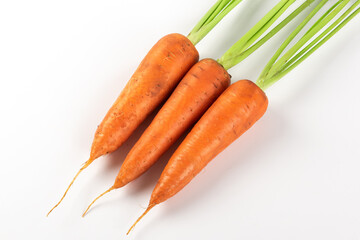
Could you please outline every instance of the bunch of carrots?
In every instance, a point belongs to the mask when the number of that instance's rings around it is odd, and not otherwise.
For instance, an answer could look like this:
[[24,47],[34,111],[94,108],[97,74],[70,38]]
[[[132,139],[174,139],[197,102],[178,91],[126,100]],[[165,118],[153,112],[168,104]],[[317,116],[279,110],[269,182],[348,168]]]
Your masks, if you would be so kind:
[[[170,34],[160,39],[147,54],[97,129],[92,144],[89,158],[78,172],[60,200],[48,214],[59,205],[80,173],[99,157],[112,152],[121,146],[150,113],[165,100],[166,101],[151,123],[127,155],[112,186],[94,200],[84,212],[83,217],[94,202],[106,193],[124,186],[145,173],[188,128],[193,127],[168,161],[152,193],[149,204],[146,210],[130,229],[152,208],[173,196],[188,184],[210,161],[258,121],[267,110],[268,100],[264,90],[279,80],[297,66],[328,40],[360,12],[360,1],[340,0],[328,8],[328,0],[318,0],[310,12],[285,40],[265,67],[255,84],[249,80],[241,80],[231,84],[231,76],[227,71],[248,57],[307,8],[316,0],[305,0],[279,23],[265,34],[296,0],[281,0],[252,28],[242,37],[218,60],[208,58],[200,60],[195,45],[209,33],[241,0],[218,0],[202,18],[187,37],[180,34]],[[326,11],[303,34],[302,31],[325,7]],[[290,46],[296,36],[299,40]]]

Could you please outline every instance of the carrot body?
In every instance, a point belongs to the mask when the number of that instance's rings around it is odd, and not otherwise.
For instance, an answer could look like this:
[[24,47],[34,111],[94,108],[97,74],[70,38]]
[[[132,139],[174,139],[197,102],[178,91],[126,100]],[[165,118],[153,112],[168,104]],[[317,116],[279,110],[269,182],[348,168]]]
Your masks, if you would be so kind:
[[252,82],[247,80],[242,80],[233,84],[225,90],[199,120],[174,153],[167,164],[160,177],[152,193],[148,208],[146,210],[130,229],[128,233],[135,225],[152,207],[165,201],[176,194],[182,189],[217,155],[253,125],[257,120],[261,118],[267,109],[268,101],[264,92],[256,85]]
[[93,160],[105,154],[112,152],[121,146],[146,117],[167,97],[190,68],[198,61],[199,55],[194,45],[184,36],[180,34],[169,34],[158,41],[147,54],[113,105],[108,112],[96,131],[91,149],[90,158]]
[[210,59],[204,59],[193,66],[181,81],[154,119],[128,154],[115,180],[114,187],[118,188],[123,186],[135,179],[151,167],[159,158],[190,126],[196,122],[209,107],[230,84],[230,77],[226,70],[214,60]]
[[261,118],[267,109],[268,101],[264,92],[256,85],[252,82],[247,80],[242,80],[231,85],[214,103],[202,117],[187,136],[170,159],[163,172],[151,196],[150,205],[155,205],[163,202],[177,193],[186,185],[217,155],[253,125],[257,120]]
[[175,33],[167,35],[158,41],[151,49],[142,61],[137,69],[117,99],[108,112],[96,131],[92,145],[89,158],[78,172],[69,185],[59,202],[51,209],[47,215],[61,203],[75,180],[81,172],[91,164],[94,160],[103,155],[114,151],[121,146],[141,123],[171,92],[186,73],[199,59],[199,55],[195,47],[188,38],[180,34]]

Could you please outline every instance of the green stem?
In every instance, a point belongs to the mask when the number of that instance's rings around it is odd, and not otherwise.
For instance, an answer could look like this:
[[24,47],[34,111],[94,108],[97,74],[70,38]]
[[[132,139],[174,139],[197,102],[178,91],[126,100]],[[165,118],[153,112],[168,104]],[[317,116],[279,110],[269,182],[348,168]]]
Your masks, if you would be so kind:
[[279,15],[277,15],[281,10],[285,6],[289,7],[288,3],[291,2],[295,2],[292,0],[281,0],[278,4],[267,13],[264,17],[239,40],[218,60],[219,63],[223,65],[225,69],[228,69],[232,67],[237,64],[236,61],[233,61],[233,58],[240,54],[248,44],[249,41],[254,41],[257,39],[253,38],[257,33],[261,31],[264,32],[269,26],[264,30],[262,31],[266,26],[266,24],[270,22],[274,18],[279,17]]
[[[283,28],[289,23],[304,10],[313,2],[316,0],[307,0],[280,23],[261,39],[254,44],[250,47],[236,56],[234,56],[228,66],[226,65],[224,67],[228,69],[230,65],[231,66],[237,65],[239,63],[245,59],[264,44],[265,43],[275,35]],[[220,60],[217,61],[221,62]]]
[[251,37],[244,46],[243,49],[246,49],[254,43],[265,31],[269,29],[278,18],[296,1],[294,0],[290,0],[277,12],[276,13],[269,21],[264,24],[264,26]]
[[209,23],[214,20],[215,17],[227,6],[229,6],[227,5],[233,1],[226,0],[228,1],[222,1],[216,9],[210,16],[204,24],[205,25]]
[[219,6],[224,0],[218,0],[208,11],[200,20],[195,26],[192,30],[189,35],[198,31],[207,21],[210,17],[212,13],[214,13]]
[[[305,53],[301,56],[296,59],[293,64],[289,66],[284,70],[273,77],[269,82],[268,87],[278,80],[280,79],[287,74],[301,63],[306,59],[314,52],[326,42],[342,28],[352,19],[358,14],[360,13],[360,8],[357,8],[352,14],[339,24],[337,24],[334,26],[329,27],[326,32],[331,32],[320,40],[319,38],[317,42],[313,41],[311,45],[312,45],[310,50]],[[358,1],[353,5],[357,4],[356,5],[360,4],[360,1]],[[343,15],[342,19],[346,17],[349,13],[345,15]]]
[[283,43],[276,52],[267,64],[260,75],[259,79],[257,81],[257,86],[258,84],[261,88],[265,81],[266,77],[276,61],[282,53],[292,41],[306,25],[314,16],[328,1],[329,0],[322,0],[310,13],[296,28]]
[[[360,7],[354,11],[354,9],[360,4],[360,0],[357,0],[353,5],[327,28],[301,51],[293,57],[295,53],[290,57],[292,57],[289,61],[284,64],[280,70],[269,76],[259,85],[262,89],[266,89],[284,76],[296,67],[326,42],[334,35],[352,19],[358,14],[360,13]],[[336,15],[333,11],[343,3],[339,1],[326,12],[320,19],[320,21],[317,21],[311,28],[304,36],[302,39],[305,38],[305,35],[309,34],[317,29],[316,33],[320,31],[329,22],[325,19],[329,16],[333,16],[330,18],[333,19]],[[345,2],[348,3],[348,1]]]
[[314,27],[322,21],[323,21],[324,18],[339,5],[337,4],[340,4],[340,1],[339,1],[336,3],[326,11],[326,13],[321,16],[306,33],[307,34],[312,30],[313,30]]
[[350,0],[340,0],[341,2],[330,14],[326,13],[327,16],[319,23],[315,23],[313,29],[304,35],[289,51],[284,54],[284,56],[279,59],[277,63],[274,64],[268,75],[271,76],[278,72],[280,72],[286,65],[286,64],[294,54],[310,40],[317,33],[330,21],[344,8],[349,1]]
[[191,42],[195,45],[201,40],[220,22],[233,8],[239,4],[242,0],[218,0],[210,9],[201,19],[196,25],[187,37]]
[[348,15],[353,11],[358,4],[360,4],[360,1],[357,1],[340,17],[325,30],[309,44],[305,47],[296,55],[290,60],[287,62],[285,67],[283,68],[285,69],[292,65],[295,62],[299,59],[306,53],[311,49],[312,49],[314,45],[318,43],[322,39],[331,31]]

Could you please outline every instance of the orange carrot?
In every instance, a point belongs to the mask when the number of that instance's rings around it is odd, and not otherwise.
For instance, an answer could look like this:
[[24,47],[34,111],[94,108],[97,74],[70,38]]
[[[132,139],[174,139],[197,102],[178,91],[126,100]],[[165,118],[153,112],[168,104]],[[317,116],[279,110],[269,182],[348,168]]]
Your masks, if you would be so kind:
[[194,65],[180,82],[172,94],[155,117],[152,122],[128,154],[118,174],[112,187],[93,201],[84,213],[83,216],[95,201],[106,193],[110,191],[124,186],[141,175],[151,167],[160,157],[190,126],[196,122],[209,107],[230,84],[230,76],[224,68],[213,59],[204,59]]
[[[261,118],[266,111],[268,104],[268,100],[263,90],[276,82],[296,67],[335,34],[360,12],[360,0],[353,4],[327,28],[329,22],[347,5],[349,1],[341,1],[336,3],[317,20],[310,28],[286,53],[282,53],[291,42],[324,5],[328,1],[321,1],[283,43],[264,69],[256,84],[247,80],[240,81],[230,86],[212,105],[199,120],[174,153],[162,173],[153,191],[147,208],[132,226],[127,233],[155,206],[169,199],[180,191],[217,155],[239,137]],[[295,0],[281,0],[257,25],[246,34],[251,36],[240,40],[218,61],[227,69],[233,66],[264,41],[260,40],[244,52],[238,52],[250,45],[254,36],[258,35],[262,24],[268,25],[281,15],[281,12],[292,4]],[[275,34],[277,30],[282,28],[294,17],[304,10],[311,1],[307,1],[299,7],[263,38],[267,39]],[[314,38],[315,34],[319,36]]]
[[69,189],[78,175],[96,159],[105,154],[112,152],[121,146],[146,117],[167,97],[190,68],[198,61],[199,55],[195,47],[188,38],[180,34],[169,34],[158,41],[147,54],[113,105],[108,112],[96,131],[92,145],[89,159],[84,164],[72,181],[59,202],[51,209],[49,213],[60,204]]
[[242,80],[233,84],[223,92],[220,96],[205,113],[196,124],[172,156],[161,175],[154,189],[147,209],[130,229],[128,233],[147,212],[156,205],[165,201],[176,194],[192,180],[211,160],[252,126],[256,121],[262,117],[266,110],[268,105],[268,101],[266,95],[259,87],[249,80]]
[[[186,92],[181,90],[184,87],[174,93],[155,118],[149,127],[144,133],[132,149],[126,158],[114,183],[110,188],[95,199],[86,210],[83,216],[95,201],[107,193],[114,189],[122,187],[139,176],[152,166],[157,160],[191,124],[195,122],[202,113],[196,111],[192,112],[188,110],[200,107],[198,98],[204,100],[210,96],[202,96],[202,87],[213,88],[212,84],[218,77],[208,68],[204,67],[205,71],[199,71],[195,76],[204,83],[210,84],[208,86],[202,85],[197,80],[196,83],[190,86],[195,89]],[[282,14],[295,0],[282,0],[221,57],[217,62],[207,59],[206,61],[212,63],[218,73],[228,75],[227,70],[243,60],[258,48],[292,20],[297,15],[307,7],[308,3],[302,5],[292,14],[285,19],[276,27],[268,33],[260,40],[254,43]],[[204,108],[200,108],[204,112],[214,99],[209,102],[204,102]],[[194,66],[186,76],[194,75]],[[179,86],[183,84],[188,85],[187,79],[184,79]],[[204,81],[206,77],[208,81]]]
[[[282,0],[247,33],[236,43],[216,62],[209,59],[203,62],[212,63],[214,69],[205,67],[201,67],[197,74],[196,69],[202,62],[192,68],[185,78],[180,84],[179,87],[170,98],[130,152],[126,158],[114,183],[110,188],[95,199],[86,210],[83,216],[97,199],[114,189],[122,187],[139,176],[152,166],[157,160],[191,124],[195,122],[211,103],[214,99],[204,94],[202,88],[206,87],[214,90],[214,81],[218,79],[215,72],[228,76],[227,70],[242,61],[293,19],[297,15],[307,7],[308,3],[302,5],[259,41],[254,43],[282,14],[295,0]],[[188,79],[203,81],[195,81],[194,84],[189,84]],[[216,93],[220,94],[222,90]],[[202,111],[196,111],[197,108]],[[212,19],[206,17],[204,19]]]

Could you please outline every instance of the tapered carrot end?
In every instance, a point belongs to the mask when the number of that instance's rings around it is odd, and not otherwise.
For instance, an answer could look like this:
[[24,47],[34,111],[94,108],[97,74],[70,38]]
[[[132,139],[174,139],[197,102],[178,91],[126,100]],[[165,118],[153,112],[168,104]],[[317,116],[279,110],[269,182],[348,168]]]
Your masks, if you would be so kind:
[[156,205],[149,205],[147,209],[145,211],[136,221],[131,227],[128,231],[126,235],[128,235],[131,231],[142,218]]
[[107,190],[94,199],[87,208],[83,214],[82,217],[84,217],[94,203],[100,198],[104,195],[111,191],[115,189],[115,187],[113,186],[111,187]]
[[51,212],[60,204],[65,197],[70,188],[73,184],[76,179],[82,171],[90,165],[94,159],[90,158],[88,158],[90,159],[86,161],[77,173],[69,185],[59,202],[48,212],[46,216],[48,217]]

